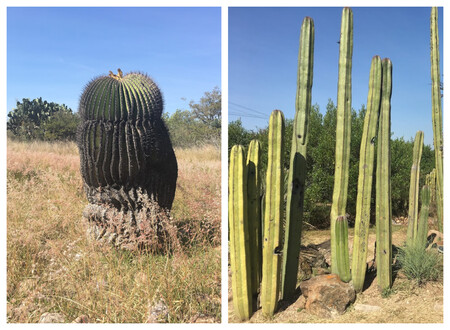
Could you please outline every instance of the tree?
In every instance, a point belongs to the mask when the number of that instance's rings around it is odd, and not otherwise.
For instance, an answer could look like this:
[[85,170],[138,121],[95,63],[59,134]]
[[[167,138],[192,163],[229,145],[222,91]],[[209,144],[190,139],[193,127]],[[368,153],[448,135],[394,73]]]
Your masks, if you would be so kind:
[[64,113],[67,120],[70,116],[74,116],[71,109],[64,104],[60,105],[53,102],[47,102],[40,97],[31,101],[25,97],[21,102],[17,101],[16,108],[8,113],[7,130],[15,137],[29,140],[34,139],[45,139],[45,132],[44,125],[58,113]]
[[207,125],[216,128],[221,128],[221,92],[218,87],[214,87],[214,89],[210,92],[205,92],[204,96],[201,98],[199,103],[195,103],[194,101],[190,101],[189,105],[195,118]]

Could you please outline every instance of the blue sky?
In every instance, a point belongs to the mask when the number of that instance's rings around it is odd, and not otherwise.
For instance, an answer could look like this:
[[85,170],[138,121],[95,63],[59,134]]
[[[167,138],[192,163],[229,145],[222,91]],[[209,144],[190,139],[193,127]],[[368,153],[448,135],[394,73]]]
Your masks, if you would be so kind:
[[[300,28],[304,16],[313,17],[315,28],[314,72],[312,95],[312,103],[319,105],[321,112],[325,113],[329,98],[336,104],[337,88],[340,26],[342,7],[304,8],[229,8],[229,122],[241,118],[244,128],[253,129],[267,126],[270,112],[275,109],[281,109],[287,118],[294,118],[298,51]],[[424,139],[426,144],[432,145],[430,55],[429,47],[430,39],[429,20],[431,8],[427,7],[415,8],[386,8],[366,7],[352,8],[354,19],[354,40],[352,78],[352,107],[358,111],[367,101],[368,83],[371,60],[374,55],[390,58],[393,64],[393,92],[391,102],[391,120],[394,137],[403,137],[407,140],[414,137],[418,129],[424,131]],[[441,68],[442,76],[443,53],[442,8],[439,8],[439,25]]]
[[189,109],[188,105],[191,100],[198,101],[206,91],[210,91],[216,86],[221,87],[221,8],[51,8],[47,7],[35,8],[22,8],[8,7],[7,12],[7,111],[13,110],[18,99],[43,97],[45,100],[67,105],[77,112],[79,99],[85,85],[93,78],[121,68],[124,74],[131,71],[141,71],[151,76],[163,92],[166,112],[171,113],[178,109]]

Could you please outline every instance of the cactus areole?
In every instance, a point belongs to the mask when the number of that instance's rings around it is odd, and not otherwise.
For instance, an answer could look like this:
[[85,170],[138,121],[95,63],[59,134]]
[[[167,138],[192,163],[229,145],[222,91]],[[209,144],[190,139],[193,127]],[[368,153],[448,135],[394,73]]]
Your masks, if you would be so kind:
[[108,76],[100,76],[87,84],[80,99],[79,112],[81,119],[78,129],[77,142],[80,154],[81,172],[89,203],[83,214],[89,223],[89,231],[97,240],[106,240],[117,246],[128,248],[150,244],[155,249],[159,249],[163,243],[164,223],[174,198],[177,176],[177,163],[167,129],[161,117],[163,109],[163,100],[159,88],[147,75],[140,73],[130,73],[124,76],[119,68],[117,76],[111,72]]

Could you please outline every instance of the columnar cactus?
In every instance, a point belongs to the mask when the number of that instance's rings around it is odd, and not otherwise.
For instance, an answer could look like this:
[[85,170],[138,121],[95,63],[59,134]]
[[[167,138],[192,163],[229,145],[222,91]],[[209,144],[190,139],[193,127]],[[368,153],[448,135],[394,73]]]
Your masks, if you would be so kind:
[[390,123],[391,111],[390,103],[392,90],[392,64],[390,60],[386,58],[382,62],[382,85],[381,108],[380,112],[378,136],[377,157],[376,184],[376,241],[377,243],[376,252],[378,287],[382,290],[390,288],[392,284],[392,236],[391,221],[392,217],[391,202],[391,184],[390,177],[391,171],[390,160],[391,156],[390,149],[391,121]]
[[375,146],[375,140],[380,109],[382,71],[381,60],[379,56],[374,56],[372,60],[369,81],[369,90],[367,104],[367,110],[365,118],[360,150],[360,156],[357,199],[356,204],[356,216],[354,232],[353,254],[352,259],[352,280],[355,291],[362,291],[365,279],[369,229],[370,219],[370,212]]
[[108,241],[119,247],[134,248],[145,245],[157,250],[163,248],[165,232],[164,219],[168,219],[165,213],[171,208],[175,192],[177,176],[177,163],[167,129],[161,117],[163,109],[163,101],[159,88],[147,75],[139,73],[131,73],[124,76],[119,68],[117,75],[101,76],[91,81],[85,88],[80,100],[79,111],[81,121],[78,131],[77,142],[80,153],[81,172],[89,204],[83,212],[89,223],[89,231],[95,239]]
[[282,283],[282,296],[285,300],[294,293],[296,287],[299,258],[303,211],[306,171],[306,150],[308,139],[308,128],[309,116],[311,108],[311,93],[313,78],[314,29],[314,25],[313,21],[310,17],[306,17],[303,21],[301,29],[299,54],[298,59],[297,91],[296,100],[296,110],[294,122],[290,160],[290,166],[288,179],[285,232],[283,252]]
[[416,244],[424,248],[426,247],[426,243],[428,230],[428,220],[430,201],[430,189],[428,185],[424,185],[421,192],[421,199],[422,201],[420,213],[418,221],[417,232],[415,239]]
[[249,319],[252,313],[252,282],[249,240],[249,226],[247,214],[247,186],[245,160],[243,147],[239,145],[234,145],[230,154],[229,177],[229,206],[230,250],[230,256],[232,276],[233,303],[235,312],[241,320]]
[[440,63],[439,44],[438,21],[438,9],[434,6],[431,10],[430,22],[431,38],[430,46],[431,50],[431,68],[432,90],[432,117],[433,127],[436,170],[436,201],[438,221],[439,230],[443,232],[443,151],[443,134],[441,100],[440,81]]
[[[346,222],[346,211],[349,169],[351,130],[351,80],[352,62],[353,40],[353,14],[351,8],[344,8],[342,14],[340,45],[339,68],[337,110],[335,169],[333,199],[330,218],[331,226],[331,254],[332,272],[339,275],[342,281],[350,281],[350,269],[344,269],[338,265],[337,252],[338,246],[342,247],[347,245],[338,242],[338,238],[335,232],[337,217],[343,217]],[[348,259],[348,250],[346,253]],[[339,272],[340,268],[343,272]]]
[[251,272],[252,294],[255,299],[256,300],[262,275],[262,242],[261,207],[261,186],[260,163],[261,143],[255,139],[250,142],[248,150],[246,165],[247,179],[247,212],[249,232],[249,250],[251,261]]
[[422,153],[423,147],[423,143],[424,135],[422,131],[418,131],[416,134],[413,152],[413,161],[411,169],[410,187],[409,196],[408,228],[407,229],[407,245],[414,241],[417,234],[418,220],[419,189],[420,164]]
[[285,127],[283,113],[279,110],[274,110],[270,117],[268,139],[268,164],[266,178],[265,207],[264,214],[263,258],[262,265],[261,300],[262,311],[265,316],[272,316],[276,310],[279,297],[281,269],[281,241],[283,206],[284,185],[283,164],[283,143]]

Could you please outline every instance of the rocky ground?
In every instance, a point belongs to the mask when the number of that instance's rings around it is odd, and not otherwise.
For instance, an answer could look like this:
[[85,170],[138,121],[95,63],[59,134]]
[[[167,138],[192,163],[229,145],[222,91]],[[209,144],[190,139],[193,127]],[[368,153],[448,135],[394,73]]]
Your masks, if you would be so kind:
[[[280,302],[278,312],[270,319],[263,316],[261,310],[256,311],[248,322],[253,323],[376,323],[443,323],[443,279],[436,282],[429,282],[419,287],[400,272],[395,277],[392,289],[383,296],[377,288],[377,280],[375,274],[368,274],[368,279],[364,291],[356,296],[353,302],[349,303],[346,310],[343,314],[314,312],[305,308],[305,296],[299,293],[289,301]],[[308,265],[312,263],[318,266],[324,261],[329,263],[329,231],[305,231],[302,243],[304,246],[299,273],[299,277],[307,278],[320,276],[321,271],[317,271],[320,267],[311,269]],[[393,244],[400,247],[405,240],[406,232],[406,225],[393,225]],[[240,322],[233,311],[233,307],[231,287],[231,279],[229,275],[228,310],[230,323]],[[371,229],[369,240],[368,262],[373,259],[374,254],[375,232]],[[349,234],[349,249],[351,254],[353,239],[352,230]],[[327,281],[333,281],[330,275],[321,275]],[[346,292],[345,287],[342,292]]]

